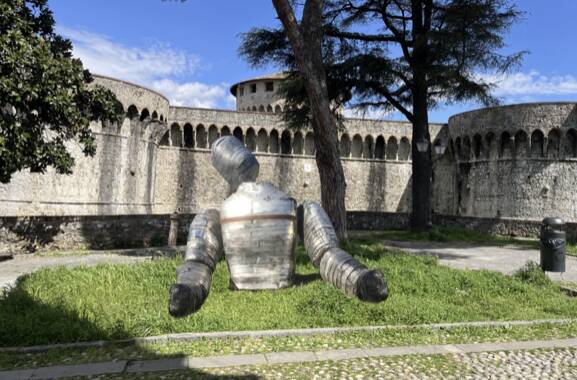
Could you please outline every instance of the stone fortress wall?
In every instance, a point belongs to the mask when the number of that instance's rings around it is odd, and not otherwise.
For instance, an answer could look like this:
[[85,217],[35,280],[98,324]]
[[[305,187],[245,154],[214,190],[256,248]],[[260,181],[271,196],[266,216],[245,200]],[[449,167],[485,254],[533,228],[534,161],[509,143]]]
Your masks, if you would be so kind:
[[[320,192],[315,157],[312,131],[292,131],[283,126],[280,115],[268,111],[245,112],[177,107],[171,107],[162,95],[133,84],[104,77],[97,77],[96,82],[112,89],[117,95],[125,110],[125,118],[120,125],[103,125],[95,122],[92,126],[97,142],[97,152],[94,158],[84,158],[75,142],[69,146],[74,153],[76,163],[73,175],[59,175],[50,170],[46,174],[17,173],[10,184],[0,186],[0,216],[30,216],[169,214],[174,212],[189,214],[206,207],[218,207],[228,194],[228,187],[210,163],[210,147],[219,136],[233,135],[240,139],[256,154],[261,166],[259,180],[271,182],[300,201],[306,199],[319,200]],[[411,128],[408,123],[349,119],[346,123],[346,131],[340,133],[343,164],[347,181],[347,209],[352,210],[408,212],[410,204],[410,144]],[[433,125],[432,130],[439,131],[443,125]]]
[[[126,116],[120,125],[92,124],[98,146],[95,158],[85,158],[75,142],[68,145],[77,159],[73,175],[59,175],[50,170],[46,174],[17,173],[9,185],[0,185],[0,240],[19,242],[24,235],[48,229],[51,235],[47,242],[56,241],[59,234],[75,235],[73,246],[88,239],[88,235],[100,232],[106,241],[106,228],[138,236],[149,231],[167,230],[168,214],[176,212],[187,218],[203,207],[219,207],[229,192],[227,185],[210,164],[210,146],[220,136],[233,135],[242,140],[257,157],[261,167],[259,180],[271,182],[300,201],[306,199],[319,200],[320,194],[312,131],[287,129],[274,109],[283,106],[282,100],[266,89],[265,83],[272,82],[275,89],[280,79],[265,77],[237,84],[230,90],[237,95],[241,84],[245,89],[244,96],[238,96],[237,111],[172,107],[166,98],[155,92],[127,82],[99,76],[95,81],[115,91],[124,108]],[[556,215],[577,223],[577,212],[574,170],[577,166],[577,105],[569,103],[530,104],[484,109],[452,116],[447,124],[431,124],[432,144],[447,147],[442,155],[433,154],[433,211],[437,222],[443,223],[442,218],[471,226],[483,219],[483,226],[507,222],[507,229],[498,232],[525,233],[509,226],[538,220],[547,215]],[[363,228],[390,227],[405,223],[411,200],[411,124],[404,122],[346,119],[346,131],[339,132],[341,155],[347,183],[346,205],[353,219],[353,226]],[[139,242],[101,244],[91,241],[89,246],[139,245]],[[262,84],[253,95],[245,93],[253,83]]]
[[448,129],[450,137],[449,152],[455,168],[455,213],[459,215],[494,218],[512,218],[522,220],[540,220],[545,216],[556,215],[573,222],[577,221],[577,103],[540,103],[536,104],[523,104],[477,110],[455,115],[449,119]]

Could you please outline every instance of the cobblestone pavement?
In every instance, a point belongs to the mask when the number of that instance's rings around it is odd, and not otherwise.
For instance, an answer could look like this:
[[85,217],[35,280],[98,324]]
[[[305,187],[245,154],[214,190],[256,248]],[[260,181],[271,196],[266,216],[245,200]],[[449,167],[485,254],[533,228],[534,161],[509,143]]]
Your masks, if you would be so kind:
[[[414,241],[383,241],[386,247],[416,254],[426,254],[438,257],[439,263],[456,269],[485,269],[510,274],[520,268],[528,261],[540,262],[540,250],[514,245],[506,245],[502,246],[461,242],[436,242]],[[577,282],[577,257],[566,256],[566,272],[562,273],[546,272],[553,280]]]
[[273,365],[267,365],[197,370],[98,376],[92,379],[219,379],[223,378],[252,379],[352,379],[356,380],[365,379],[502,379],[536,380],[541,379],[577,379],[577,349],[565,349],[520,351],[421,356],[415,355],[392,357],[373,357],[347,360]]

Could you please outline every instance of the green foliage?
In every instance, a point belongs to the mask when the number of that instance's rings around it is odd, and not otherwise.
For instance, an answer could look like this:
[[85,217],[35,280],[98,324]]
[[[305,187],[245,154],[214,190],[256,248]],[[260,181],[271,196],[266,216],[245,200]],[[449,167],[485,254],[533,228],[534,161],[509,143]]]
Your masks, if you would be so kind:
[[532,261],[528,261],[524,266],[515,272],[514,277],[524,282],[538,286],[552,286],[552,281],[536,262]]
[[75,161],[65,145],[68,140],[77,139],[86,155],[94,155],[96,147],[93,135],[89,127],[90,121],[119,121],[123,111],[121,105],[111,91],[99,86],[88,86],[92,79],[89,72],[83,69],[81,61],[72,57],[70,41],[54,33],[54,20],[46,0],[0,0],[0,182],[7,183],[15,172],[27,168],[34,172],[43,172],[52,165],[58,173],[71,173]]
[[168,313],[168,291],[175,278],[175,271],[181,260],[157,260],[135,265],[106,265],[91,267],[45,269],[23,278],[15,288],[0,298],[0,345],[26,345],[146,336],[177,332],[187,332],[372,325],[494,320],[511,320],[573,317],[577,312],[577,300],[568,298],[554,285],[539,286],[490,271],[457,270],[437,265],[435,257],[411,255],[385,250],[379,242],[349,241],[346,248],[368,267],[382,269],[388,282],[391,298],[380,304],[365,303],[347,296],[320,279],[317,271],[300,250],[296,271],[296,286],[274,291],[233,291],[229,289],[229,273],[225,262],[218,263],[209,297],[199,313],[180,319],[174,319]]
[[[503,55],[499,52],[504,46],[504,34],[522,14],[506,0],[433,0],[429,2],[417,0],[387,1],[377,0],[325,0],[323,56],[331,101],[338,107],[346,104],[364,109],[375,108],[400,111],[412,122],[414,117],[412,110],[416,88],[421,86],[418,96],[426,96],[429,109],[441,102],[459,102],[472,100],[493,106],[499,100],[491,95],[491,84],[484,81],[478,74],[488,72],[506,72],[517,66],[525,52]],[[253,66],[277,66],[294,71],[295,63],[289,43],[281,27],[275,29],[255,28],[244,34],[239,53]],[[306,94],[292,93],[295,97],[288,97],[289,104],[305,106],[290,111],[306,113]],[[412,14],[413,9],[421,9],[424,16],[420,19]],[[303,115],[288,117],[288,121],[303,119]]]

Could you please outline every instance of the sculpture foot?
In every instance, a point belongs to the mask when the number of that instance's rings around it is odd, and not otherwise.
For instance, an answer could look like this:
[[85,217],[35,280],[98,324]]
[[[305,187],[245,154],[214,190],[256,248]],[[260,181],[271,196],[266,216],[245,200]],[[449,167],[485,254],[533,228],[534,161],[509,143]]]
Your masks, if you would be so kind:
[[205,289],[201,286],[196,285],[192,286],[181,284],[175,284],[170,288],[169,313],[174,317],[184,317],[197,311],[201,308],[208,295]]
[[376,303],[384,301],[388,298],[388,290],[386,282],[383,275],[380,271],[375,270],[371,270],[367,272],[359,279],[357,295],[359,299],[363,301],[372,302]]

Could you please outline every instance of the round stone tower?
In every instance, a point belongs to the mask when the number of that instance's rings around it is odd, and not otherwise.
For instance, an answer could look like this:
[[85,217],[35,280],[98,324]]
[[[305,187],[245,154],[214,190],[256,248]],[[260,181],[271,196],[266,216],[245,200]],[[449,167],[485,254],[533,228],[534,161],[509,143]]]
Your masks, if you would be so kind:
[[263,76],[239,82],[233,85],[230,90],[232,95],[236,97],[236,111],[258,112],[279,113],[283,111],[285,103],[284,98],[282,98],[278,91],[281,83],[289,75],[286,73],[277,73],[269,75]]

